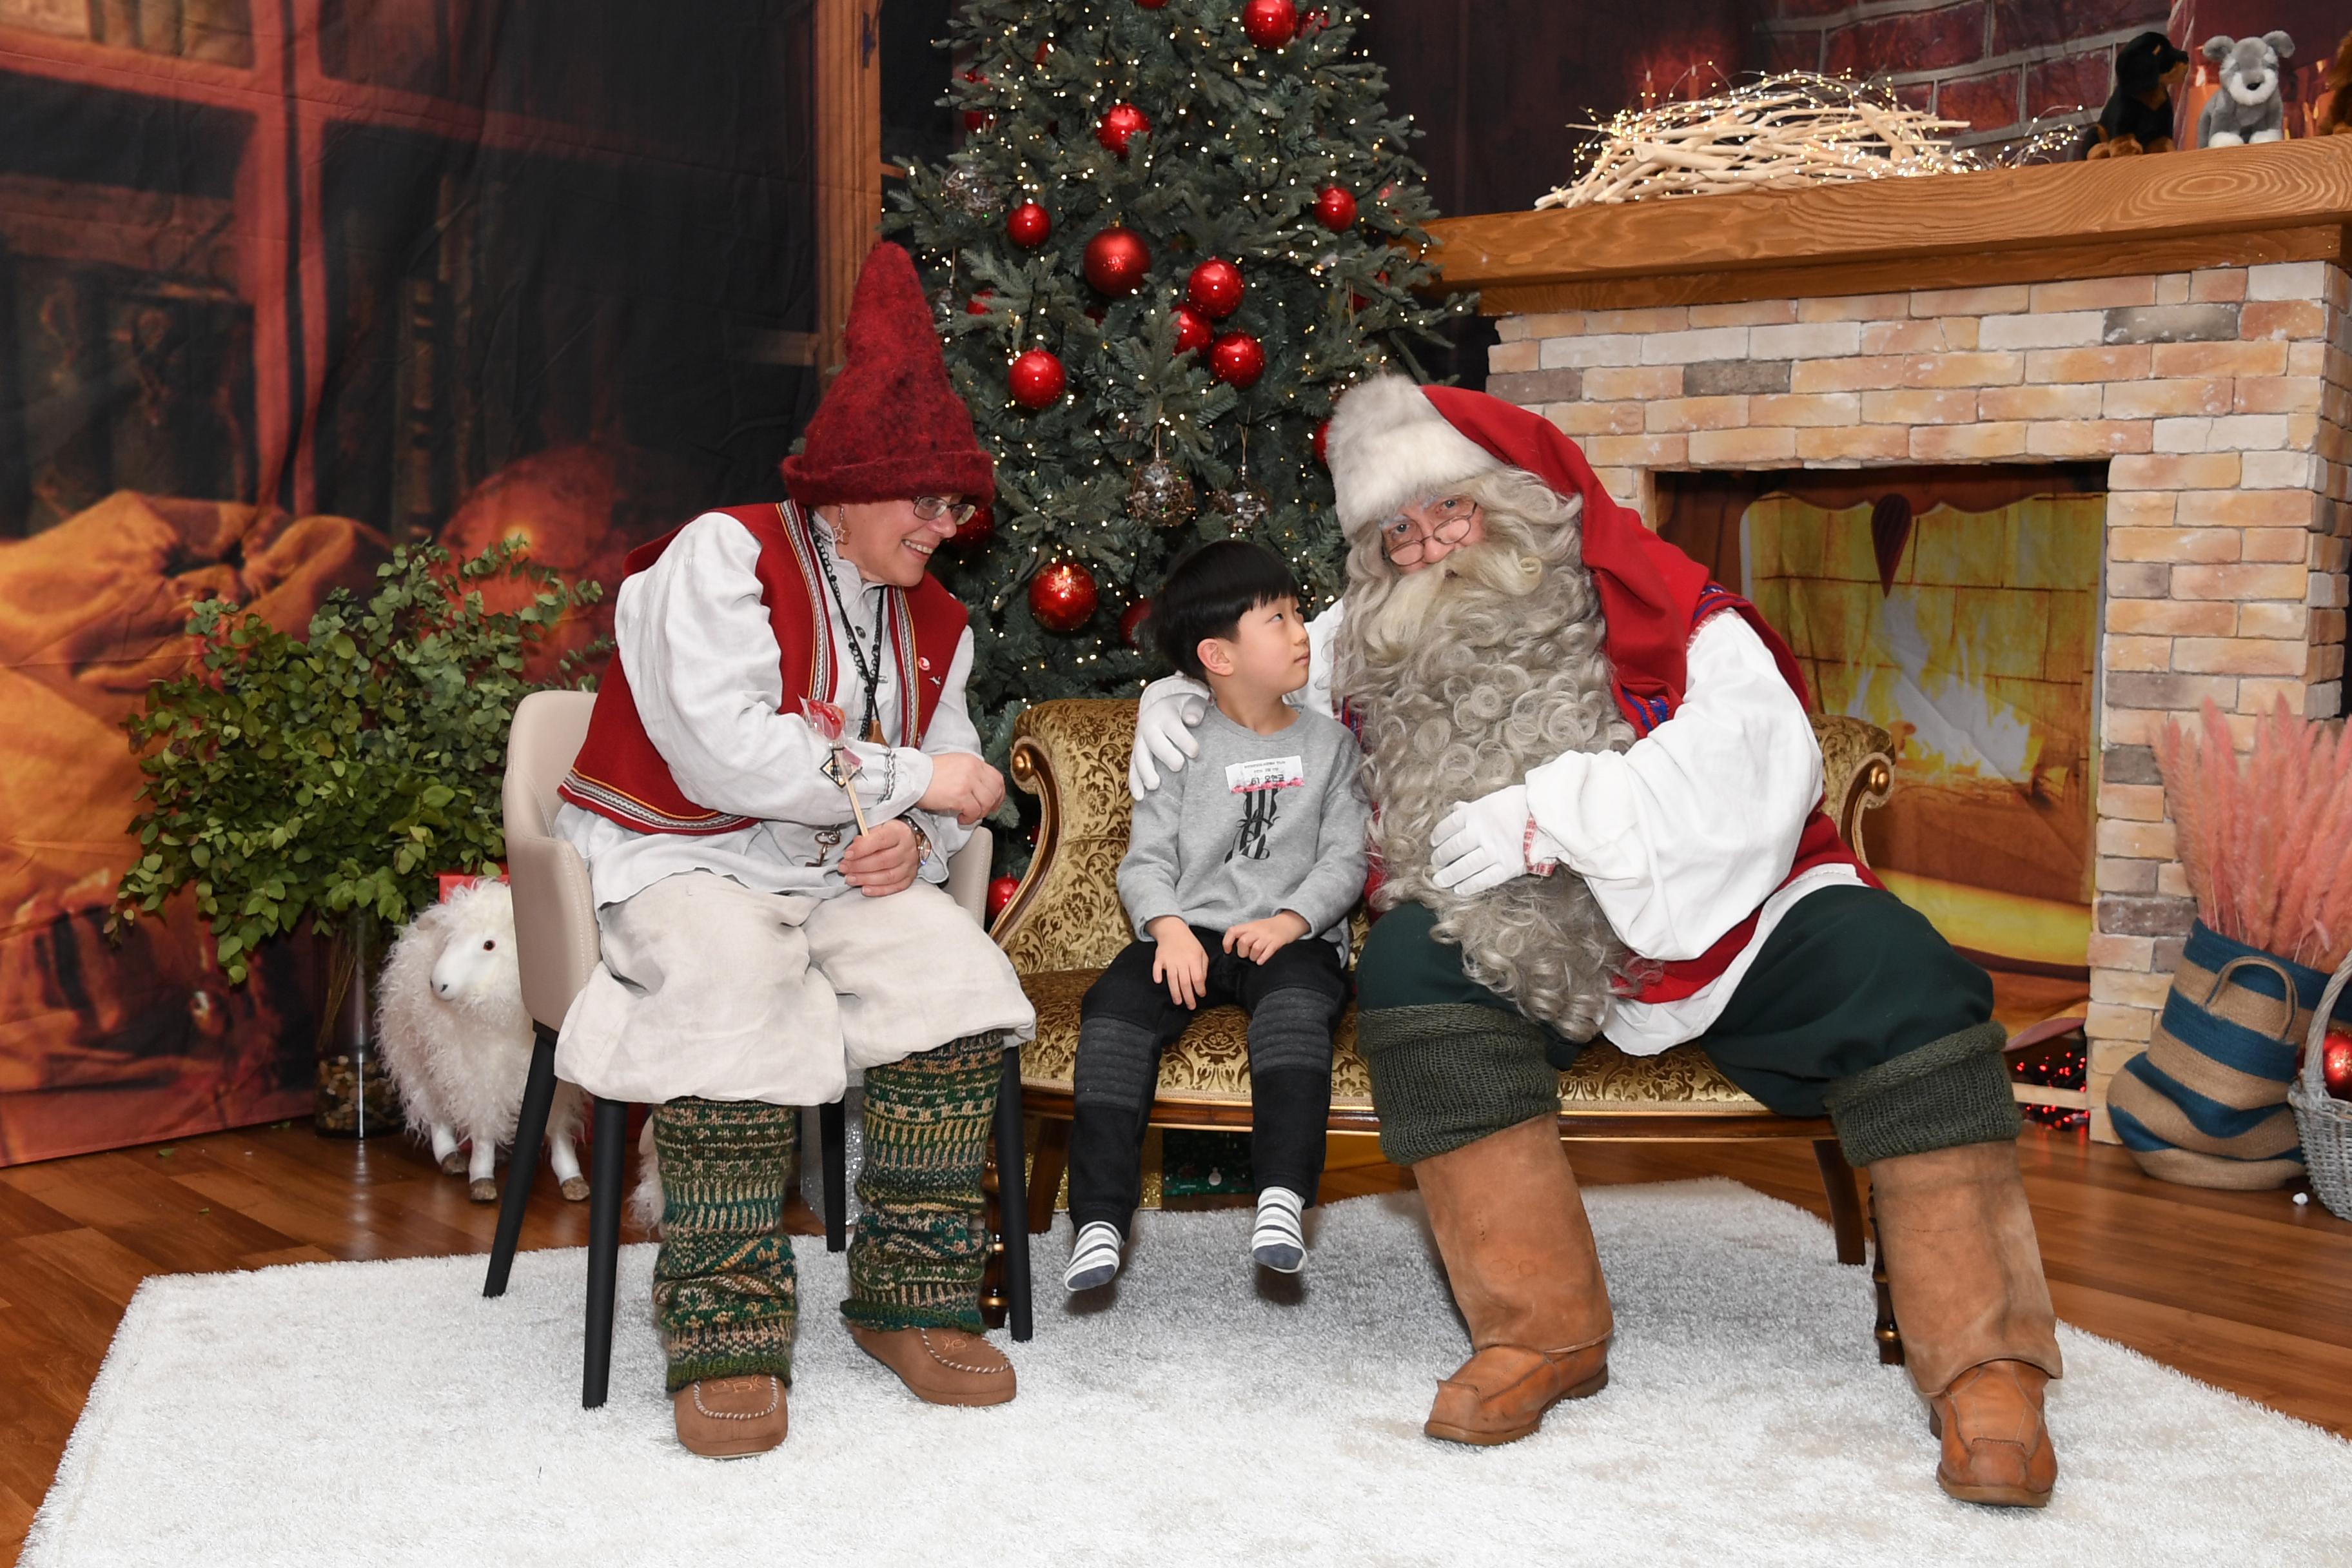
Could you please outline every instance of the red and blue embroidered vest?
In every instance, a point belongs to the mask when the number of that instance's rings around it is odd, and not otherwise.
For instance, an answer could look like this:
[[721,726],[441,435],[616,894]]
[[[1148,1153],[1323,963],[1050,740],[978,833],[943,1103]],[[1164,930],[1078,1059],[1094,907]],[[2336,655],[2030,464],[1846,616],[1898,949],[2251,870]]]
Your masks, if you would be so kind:
[[[621,655],[616,650],[601,680],[586,738],[558,793],[562,799],[640,832],[703,836],[734,831],[753,820],[696,803],[681,790],[642,723]],[[750,531],[761,545],[756,570],[778,647],[782,692],[787,705],[803,695],[857,710],[839,689],[845,673],[835,667],[832,606],[809,524],[793,502],[718,509]],[[927,731],[968,618],[966,608],[928,574],[912,591],[885,587],[887,636],[901,693],[897,746],[917,746]],[[625,558],[624,581],[653,566],[679,531],[676,530],[635,550]],[[787,711],[777,721],[805,722]]]

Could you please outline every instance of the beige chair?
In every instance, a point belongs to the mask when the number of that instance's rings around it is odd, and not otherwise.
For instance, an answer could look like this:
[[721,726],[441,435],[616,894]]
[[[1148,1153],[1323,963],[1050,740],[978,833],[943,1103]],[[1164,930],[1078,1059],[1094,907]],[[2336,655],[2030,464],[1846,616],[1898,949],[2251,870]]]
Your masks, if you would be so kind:
[[[1114,880],[1128,845],[1130,803],[1125,782],[1137,705],[1132,701],[1062,700],[1032,706],[1017,721],[1010,762],[1014,783],[1042,800],[1037,847],[1025,877],[992,927],[1037,1010],[1039,1033],[1026,1054],[1027,1108],[1040,1120],[1039,1145],[1029,1185],[1031,1230],[1047,1230],[1066,1163],[1080,1004],[1088,986],[1131,936]],[[1827,1120],[1777,1117],[1727,1079],[1695,1045],[1638,1058],[1596,1039],[1560,1079],[1559,1128],[1565,1138],[1617,1141],[1794,1139],[1812,1142],[1829,1205],[1841,1262],[1864,1261],[1864,1216],[1855,1179]],[[1205,1010],[1163,1058],[1149,1123],[1160,1128],[1240,1130],[1251,1125],[1245,1019],[1237,1007]],[[1893,782],[1890,737],[1861,720],[1816,716],[1813,726],[1823,754],[1827,807],[1849,844],[1859,846],[1861,815],[1888,799]],[[1336,1032],[1331,1130],[1376,1131],[1368,1073],[1354,1046],[1355,1012],[1351,1004]]]
[[[513,719],[501,799],[522,996],[535,1030],[533,1056],[511,1160],[517,1176],[507,1184],[484,1289],[485,1297],[500,1297],[506,1289],[555,1084],[554,1057],[561,1023],[599,961],[599,937],[588,869],[575,848],[551,832],[560,785],[585,737],[595,698],[586,691],[541,691],[523,698]],[[608,1379],[628,1105],[599,1099],[593,1132],[583,1407],[604,1404]],[[996,1131],[1003,1215],[1024,1213],[1019,1051],[1008,1050]],[[1031,1333],[1027,1235],[1018,1223],[1000,1224],[995,1253],[1015,1340]],[[836,1252],[845,1244],[845,1191],[842,1107],[836,1102],[822,1109],[827,1243]],[[982,827],[950,862],[948,891],[978,921],[983,919],[992,836]]]

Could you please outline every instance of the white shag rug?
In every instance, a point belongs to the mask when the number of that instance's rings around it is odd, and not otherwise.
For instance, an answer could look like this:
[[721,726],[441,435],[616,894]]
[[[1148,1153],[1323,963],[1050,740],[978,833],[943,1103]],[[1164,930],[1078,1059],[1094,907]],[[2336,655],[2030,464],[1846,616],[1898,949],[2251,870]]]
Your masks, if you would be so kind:
[[481,1258],[289,1267],[148,1280],[129,1310],[23,1554],[26,1568],[153,1563],[853,1563],[1807,1564],[2317,1564],[2352,1561],[2352,1446],[2071,1329],[2050,1416],[2063,1467],[2054,1505],[2042,1513],[1975,1508],[1944,1499],[1931,1480],[1937,1449],[1903,1373],[1875,1363],[1867,1274],[1834,1263],[1828,1229],[1807,1214],[1723,1180],[1588,1192],[1619,1321],[1609,1389],[1554,1410],[1538,1436],[1505,1448],[1472,1451],[1420,1436],[1433,1385],[1467,1350],[1435,1269],[1416,1197],[1361,1198],[1321,1211],[1303,1288],[1289,1300],[1259,1295],[1244,1261],[1248,1212],[1143,1215],[1135,1259],[1108,1308],[1075,1310],[1057,1285],[1067,1223],[1037,1242],[1037,1337],[1014,1347],[1021,1395],[994,1410],[926,1408],[851,1344],[837,1320],[844,1259],[801,1245],[802,1322],[787,1444],[759,1459],[714,1464],[676,1447],[647,1306],[652,1247],[625,1250],[612,1401],[594,1413],[578,1407],[583,1253],[525,1253],[505,1300],[480,1298]]

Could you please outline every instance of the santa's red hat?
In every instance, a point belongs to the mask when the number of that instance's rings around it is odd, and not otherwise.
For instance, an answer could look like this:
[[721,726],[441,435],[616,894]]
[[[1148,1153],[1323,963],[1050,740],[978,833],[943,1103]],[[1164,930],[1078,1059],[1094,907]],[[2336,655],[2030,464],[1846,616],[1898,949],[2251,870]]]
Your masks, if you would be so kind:
[[992,458],[977,442],[969,411],[954,392],[914,266],[903,247],[885,241],[873,247],[859,275],[845,330],[845,361],[807,426],[803,450],[784,459],[781,469],[793,498],[803,507],[910,499],[925,495],[959,496],[985,504],[992,496]]

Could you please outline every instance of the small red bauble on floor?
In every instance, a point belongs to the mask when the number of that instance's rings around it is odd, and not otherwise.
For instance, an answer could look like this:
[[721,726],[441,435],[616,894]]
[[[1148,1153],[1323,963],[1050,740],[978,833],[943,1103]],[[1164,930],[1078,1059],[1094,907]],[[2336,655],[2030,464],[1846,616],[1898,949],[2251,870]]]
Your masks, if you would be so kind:
[[1139,650],[1141,646],[1139,639],[1151,607],[1151,602],[1149,598],[1134,600],[1121,614],[1118,625],[1122,643],[1130,649]]
[[1019,887],[1019,879],[1009,875],[993,878],[988,885],[986,899],[987,919],[992,923],[1010,902]]
[[1189,307],[1178,306],[1173,312],[1177,330],[1174,353],[1181,354],[1194,352],[1208,345],[1213,339],[1213,329],[1207,318]]
[[1066,384],[1065,367],[1056,356],[1044,349],[1030,349],[1014,358],[1008,371],[1009,390],[1016,404],[1032,410],[1044,409],[1062,396]]
[[1216,378],[1238,388],[1248,388],[1259,379],[1265,366],[1265,355],[1262,345],[1253,335],[1236,332],[1217,338],[1211,351],[1212,370]]
[[1312,452],[1318,462],[1328,468],[1328,438],[1330,421],[1327,418],[1316,426],[1311,440]]
[[1299,16],[1294,0],[1248,0],[1242,14],[1244,31],[1255,45],[1265,49],[1279,49],[1292,40],[1298,29]]
[[1099,232],[1087,243],[1081,267],[1088,283],[1101,293],[1117,296],[1131,293],[1144,281],[1150,264],[1150,251],[1139,236],[1122,226],[1114,226]]
[[2340,1029],[2331,1029],[2323,1039],[2322,1075],[2328,1094],[2336,1100],[2352,1101],[2352,1034]]
[[[980,131],[992,124],[994,115],[984,110],[968,110],[962,114],[962,123],[967,132]],[[982,87],[988,85],[988,78],[974,69],[963,73],[962,79],[967,83]]]
[[1131,103],[1120,102],[1113,105],[1104,113],[1097,124],[1096,135],[1099,143],[1123,158],[1127,155],[1129,140],[1136,134],[1150,132],[1151,123],[1145,112]]
[[1188,277],[1187,301],[1193,309],[1213,319],[1223,319],[1239,307],[1244,289],[1243,276],[1236,265],[1214,257],[1199,264]]
[[1091,617],[1098,602],[1098,588],[1093,575],[1083,564],[1065,561],[1049,563],[1032,579],[1027,598],[1033,616],[1045,629],[1058,633],[1075,632]]
[[1027,248],[1034,248],[1045,243],[1052,232],[1052,220],[1045,209],[1035,201],[1025,201],[1017,205],[1008,214],[1005,226],[1008,237],[1016,244]]
[[1344,231],[1355,222],[1358,211],[1357,204],[1353,195],[1343,188],[1334,185],[1324,187],[1318,195],[1315,206],[1317,220],[1328,229],[1336,233]]

